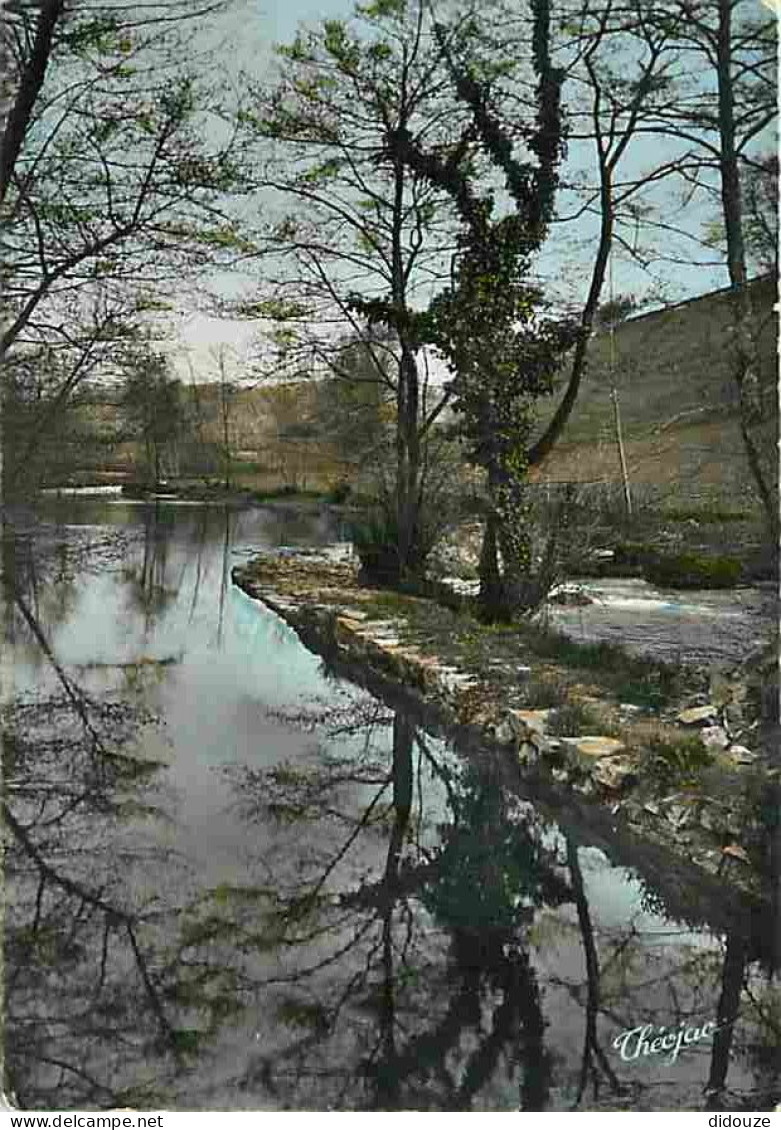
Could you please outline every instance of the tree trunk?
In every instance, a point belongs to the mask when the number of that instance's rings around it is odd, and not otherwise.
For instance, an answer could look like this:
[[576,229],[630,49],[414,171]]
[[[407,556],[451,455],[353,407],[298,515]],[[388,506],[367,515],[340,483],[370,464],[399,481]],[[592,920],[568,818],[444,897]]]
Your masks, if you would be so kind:
[[581,869],[575,842],[566,836],[566,849],[567,861],[582,940],[587,986],[584,1042],[577,1098],[573,1107],[579,1106],[585,1092],[589,1074],[596,1072],[595,1061],[600,1065],[614,1092],[620,1091],[619,1081],[598,1042],[597,1022],[601,1001],[601,978],[597,948]]
[[[479,599],[482,615],[490,622],[510,621],[517,614],[536,606],[538,593],[532,568],[532,550],[527,509],[523,495],[523,487],[512,475],[494,463],[488,470],[488,512],[486,517],[479,569],[481,585]],[[499,550],[502,558],[502,570],[499,569]]]
[[223,401],[223,433],[224,461],[225,465],[224,470],[225,488],[227,492],[231,489],[231,460],[229,438],[229,411],[226,396],[226,391],[223,389],[222,397]]
[[33,115],[33,111],[44,81],[51,54],[54,31],[64,12],[65,0],[40,0],[34,38],[29,56],[22,73],[14,102],[6,118],[0,150],[0,204],[4,199],[9,185]]
[[[0,205],[5,199],[35,108],[44,80],[51,55],[54,32],[63,14],[65,0],[41,0],[35,26],[35,33],[25,66],[20,74],[14,102],[2,108],[2,137],[0,141]],[[7,375],[3,374],[0,384],[0,508],[7,500],[8,457],[3,458],[3,453],[8,441],[8,428],[5,397]],[[3,316],[0,325],[5,342],[8,319]],[[10,61],[4,57],[0,62],[10,72]],[[7,349],[3,348],[0,352],[0,361],[5,358]],[[10,15],[6,11],[2,18],[9,19]]]
[[572,413],[587,366],[587,352],[593,324],[605,279],[612,246],[614,223],[614,211],[612,181],[612,170],[602,154],[600,164],[600,207],[601,211],[599,243],[588,294],[580,319],[580,334],[575,345],[568,384],[564,395],[545,431],[527,451],[527,462],[529,467],[541,465],[553,449]]
[[492,509],[486,516],[479,566],[480,589],[479,594],[479,603],[484,616],[488,620],[498,619],[500,615],[502,590],[498,559],[497,518]]
[[728,1071],[735,1024],[739,1011],[746,960],[746,942],[736,931],[727,934],[725,958],[722,973],[722,989],[717,1011],[717,1028],[713,1040],[710,1071],[706,1092],[708,1096],[707,1109],[720,1109]]
[[397,497],[399,577],[416,572],[421,563],[418,559],[417,533],[419,510],[420,446],[418,430],[419,396],[417,365],[415,353],[409,344],[402,339],[397,403],[398,407],[397,434]]
[[399,1108],[401,1075],[395,1039],[395,991],[393,940],[393,912],[399,897],[399,869],[402,850],[410,819],[413,791],[413,775],[412,752],[415,731],[412,723],[398,711],[393,720],[393,767],[392,772],[394,821],[389,844],[383,883],[382,932],[382,960],[383,976],[380,1013],[380,1022],[382,1035],[381,1056],[376,1068],[376,1100],[381,1109],[395,1110]]
[[[766,810],[768,814],[766,825],[768,869],[768,876],[770,891],[770,926],[771,948],[770,960],[771,968],[776,975],[781,969],[781,783],[774,781],[768,786],[767,795]],[[776,768],[780,756],[776,753],[774,760]]]
[[144,438],[146,461],[145,480],[148,485],[153,474],[154,460],[152,442],[148,434]]
[[[406,276],[404,261],[405,186],[406,171],[402,160],[397,159],[394,170],[394,197],[392,243],[392,295],[396,330],[401,351],[398,376],[396,441],[397,461],[396,502],[398,565],[400,579],[419,568],[418,540],[420,459],[419,420],[419,388],[416,349],[407,329]],[[407,128],[403,108],[399,123],[399,130]]]
[[732,294],[732,312],[734,335],[735,377],[739,394],[740,428],[752,477],[764,510],[768,532],[773,545],[777,545],[779,528],[778,506],[753,433],[754,427],[762,421],[762,400],[759,379],[758,355],[753,325],[752,303],[748,286],[735,121],[734,92],[732,73],[732,0],[718,0],[718,26],[715,45],[717,67],[721,192],[727,249],[727,262]]
[[528,507],[523,485],[507,474],[498,491],[498,507],[500,519],[498,527],[498,540],[503,564],[502,585],[506,619],[512,619],[516,614],[526,612],[536,606],[538,596],[532,561],[532,545]]
[[222,422],[223,440],[224,482],[226,491],[231,490],[230,420],[229,389],[226,377],[226,363],[224,347],[221,346],[218,353],[218,364],[220,379],[220,405]]
[[[12,648],[4,645],[12,642],[14,634],[14,607],[12,586],[17,583],[16,533],[12,524],[6,521],[2,506],[3,498],[0,496],[0,712],[4,712],[15,700],[15,673]],[[8,1101],[6,1097],[5,1038],[5,989],[7,982],[5,975],[4,960],[5,930],[0,935],[0,1109]],[[0,800],[4,805],[6,799],[4,775],[6,766],[9,762],[4,755],[4,744],[7,739],[4,729],[0,728]],[[5,848],[0,857],[0,865],[3,871],[3,881],[0,885],[0,912],[5,917],[7,886],[5,879]],[[2,450],[0,443],[0,459]]]

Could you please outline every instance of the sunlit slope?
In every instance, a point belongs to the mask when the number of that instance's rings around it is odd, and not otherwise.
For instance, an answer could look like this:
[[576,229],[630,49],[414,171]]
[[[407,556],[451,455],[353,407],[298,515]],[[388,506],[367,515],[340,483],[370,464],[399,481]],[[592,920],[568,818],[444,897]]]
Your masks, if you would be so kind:
[[[721,291],[630,320],[617,327],[615,335],[615,378],[611,379],[609,335],[596,336],[590,349],[589,368],[570,422],[549,458],[535,476],[544,481],[619,482],[620,476],[610,389],[613,382],[617,389],[630,479],[637,484],[659,484],[667,495],[679,488],[682,494],[723,498],[731,503],[752,504],[750,477],[739,427],[737,390],[732,369],[732,335],[728,292]],[[764,279],[753,283],[752,290],[761,360],[760,373],[764,424],[759,437],[766,465],[772,466],[777,435],[777,322],[773,307],[776,298],[775,281]],[[556,400],[545,408],[543,420],[552,413]]]

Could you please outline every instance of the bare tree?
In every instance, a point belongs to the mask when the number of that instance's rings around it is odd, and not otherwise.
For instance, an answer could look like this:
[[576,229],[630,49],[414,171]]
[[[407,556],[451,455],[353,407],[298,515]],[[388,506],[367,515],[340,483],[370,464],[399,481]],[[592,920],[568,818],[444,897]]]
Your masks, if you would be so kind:
[[223,344],[210,350],[217,367],[219,378],[219,411],[221,440],[220,444],[223,468],[224,485],[227,492],[231,489],[232,483],[233,444],[232,439],[232,416],[236,395],[236,387],[228,378],[228,348]]
[[[648,116],[667,88],[670,47],[667,32],[654,26],[642,4],[629,9],[611,0],[599,5],[587,0],[572,11],[565,9],[563,32],[555,51],[565,69],[564,102],[569,124],[568,142],[592,144],[598,180],[595,185],[575,183],[564,168],[561,187],[581,199],[573,206],[561,205],[554,223],[563,227],[595,215],[598,220],[598,235],[586,297],[579,314],[581,331],[570,360],[568,381],[562,397],[544,431],[530,446],[528,457],[531,467],[542,463],[551,452],[572,413],[586,371],[589,340],[597,319],[612,249],[635,214],[635,198],[647,182],[621,175],[631,144],[636,141]],[[640,47],[629,60],[622,58],[620,48],[631,22]]]
[[[57,353],[59,378],[45,389],[53,414],[83,378],[110,365],[152,313],[166,307],[171,294],[161,297],[163,280],[183,281],[189,269],[218,255],[231,256],[231,225],[221,203],[238,182],[233,134],[224,128],[202,128],[218,109],[214,95],[197,76],[196,21],[225,7],[221,2],[194,7],[179,0],[165,0],[154,8],[139,10],[121,0],[83,0],[73,6],[50,0],[40,4],[16,3],[2,24],[2,47],[9,66],[7,84],[12,98],[5,123],[0,164],[4,234],[5,315],[0,338],[0,356],[6,373],[19,365],[41,365],[45,351]],[[23,476],[23,465],[3,468],[6,490]]]
[[183,408],[180,383],[169,375],[166,357],[148,350],[136,354],[129,360],[123,403],[124,414],[144,446],[146,458],[146,482],[156,488],[163,480],[163,457],[172,447],[181,430],[183,419]]
[[[591,101],[590,123],[580,109],[573,112],[570,142],[592,141],[597,155],[598,185],[583,185],[584,203],[558,217],[562,221],[595,214],[599,219],[600,235],[583,320],[591,328],[612,246],[646,272],[654,263],[689,264],[695,251],[697,260],[715,267],[712,242],[702,230],[703,211],[718,203],[724,222],[726,256],[724,260],[733,294],[734,372],[740,395],[740,422],[747,458],[774,542],[778,508],[773,487],[772,457],[760,426],[768,408],[760,389],[747,266],[746,235],[757,225],[744,212],[740,184],[758,176],[764,160],[756,154],[775,116],[775,22],[773,16],[741,0],[724,0],[715,6],[688,0],[627,6],[606,0],[566,13],[561,49],[568,63],[571,91],[582,90]],[[570,380],[558,410],[531,457],[546,457],[574,405],[585,361],[586,339],[574,355]],[[622,159],[630,141],[655,141],[660,156],[618,178],[615,159]]]

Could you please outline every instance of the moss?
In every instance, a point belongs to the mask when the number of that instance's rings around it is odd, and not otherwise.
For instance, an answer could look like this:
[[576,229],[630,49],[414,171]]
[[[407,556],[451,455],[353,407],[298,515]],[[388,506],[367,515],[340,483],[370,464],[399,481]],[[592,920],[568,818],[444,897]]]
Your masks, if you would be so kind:
[[681,522],[694,522],[704,524],[720,524],[730,522],[748,522],[756,520],[756,515],[753,511],[746,509],[729,508],[716,502],[707,502],[697,506],[665,506],[662,512],[662,516],[666,521]]
[[732,588],[740,578],[741,564],[737,559],[725,556],[706,556],[693,553],[682,554],[660,557],[645,562],[643,566],[643,576],[651,583],[660,587],[685,588]]

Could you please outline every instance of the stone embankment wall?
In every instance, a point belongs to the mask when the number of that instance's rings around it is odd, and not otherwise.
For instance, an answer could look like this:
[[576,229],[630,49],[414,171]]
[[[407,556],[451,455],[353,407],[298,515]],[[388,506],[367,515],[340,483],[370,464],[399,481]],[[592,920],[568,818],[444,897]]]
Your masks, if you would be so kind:
[[[462,741],[497,749],[527,777],[541,780],[565,797],[574,795],[596,805],[633,834],[675,852],[708,874],[756,895],[761,885],[741,840],[746,821],[723,791],[666,790],[664,796],[637,789],[643,740],[647,735],[647,724],[631,704],[616,704],[623,728],[621,739],[598,733],[562,738],[546,732],[550,710],[519,709],[500,685],[473,670],[442,660],[413,629],[418,606],[431,603],[394,594],[393,613],[378,611],[376,591],[358,585],[354,568],[293,555],[260,558],[233,570],[233,582],[285,619],[313,651],[342,660],[354,669],[371,673],[423,704]],[[704,742],[718,749],[733,784],[743,765],[749,767],[756,758],[729,733],[728,710],[707,702],[679,712],[677,721],[683,733],[698,729]],[[532,672],[516,661],[514,676]]]

